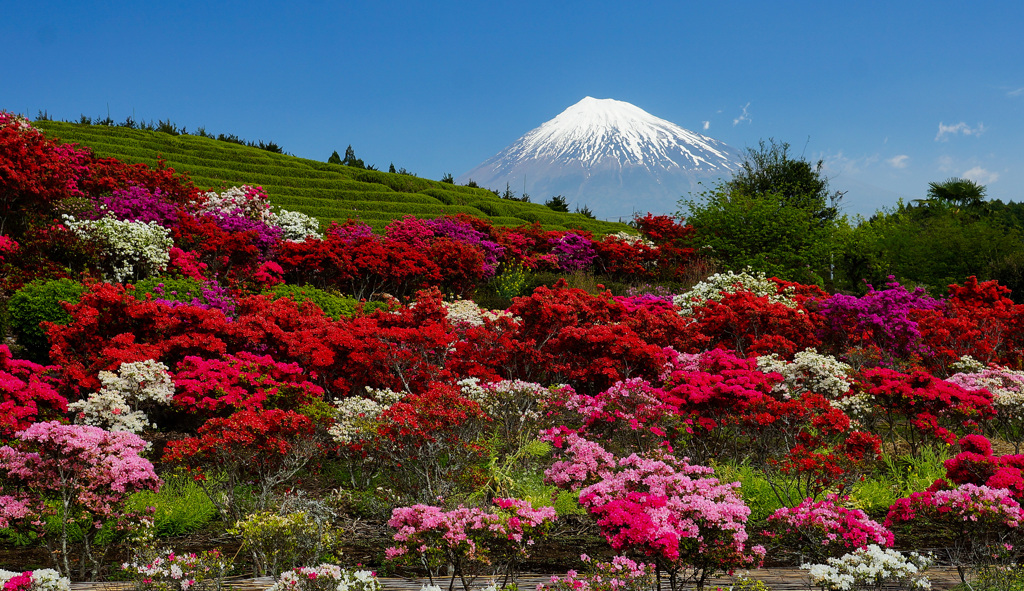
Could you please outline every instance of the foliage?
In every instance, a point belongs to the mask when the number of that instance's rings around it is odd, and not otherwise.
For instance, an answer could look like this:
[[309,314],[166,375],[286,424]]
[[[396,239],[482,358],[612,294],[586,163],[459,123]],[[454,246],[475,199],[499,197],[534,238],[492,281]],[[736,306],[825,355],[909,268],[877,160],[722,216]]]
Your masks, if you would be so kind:
[[268,576],[277,577],[288,569],[320,560],[335,549],[337,540],[330,530],[329,524],[304,512],[281,514],[265,511],[261,511],[249,515],[235,524],[231,532],[241,537],[243,550],[251,551],[254,559],[254,576]]
[[86,289],[83,285],[70,279],[60,279],[51,281],[38,281],[26,284],[11,296],[7,304],[11,326],[17,336],[19,344],[25,348],[27,353],[32,359],[41,360],[46,359],[49,348],[49,344],[43,322],[64,325],[71,321],[71,317],[60,302],[76,303]]
[[217,509],[203,491],[199,484],[186,474],[176,472],[169,475],[164,475],[162,485],[158,491],[141,490],[128,497],[127,506],[131,511],[142,512],[151,507],[155,508],[152,515],[154,535],[158,537],[173,537],[182,536],[199,531],[218,516]]

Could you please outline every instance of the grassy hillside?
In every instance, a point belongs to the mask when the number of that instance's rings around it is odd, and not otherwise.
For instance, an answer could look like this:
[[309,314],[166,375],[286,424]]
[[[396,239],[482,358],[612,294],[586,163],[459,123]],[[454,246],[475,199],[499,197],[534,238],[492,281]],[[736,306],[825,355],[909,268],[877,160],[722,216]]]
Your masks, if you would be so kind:
[[97,155],[156,166],[159,156],[174,170],[188,173],[197,186],[216,190],[240,184],[261,185],[266,189],[273,204],[319,218],[324,227],[332,221],[359,219],[379,230],[391,220],[410,214],[423,218],[433,218],[447,214],[464,213],[491,220],[495,225],[514,226],[536,222],[551,230],[580,229],[602,234],[623,231],[626,225],[589,219],[579,214],[555,212],[543,205],[499,199],[489,190],[448,184],[407,175],[366,170],[278,154],[255,148],[192,135],[178,135],[120,127],[37,120],[33,125],[52,137],[90,147]]

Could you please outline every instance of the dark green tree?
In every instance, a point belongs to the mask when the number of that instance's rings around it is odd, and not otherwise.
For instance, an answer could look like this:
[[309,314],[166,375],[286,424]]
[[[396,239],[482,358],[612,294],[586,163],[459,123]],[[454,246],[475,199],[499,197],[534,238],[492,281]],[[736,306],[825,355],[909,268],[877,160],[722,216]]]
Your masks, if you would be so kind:
[[561,195],[557,195],[544,202],[544,205],[556,212],[569,212],[569,204],[565,197]]
[[356,158],[354,151],[351,145],[349,145],[346,150],[344,159],[342,160],[341,164],[356,168],[365,169],[366,167],[363,160]]
[[391,163],[389,167],[389,173],[397,173],[397,171],[393,163]]
[[581,206],[577,206],[574,213],[580,214],[590,219],[596,219],[596,217],[593,213],[588,206],[585,205]]
[[342,164],[342,160],[340,156],[337,151],[333,151],[332,155],[330,157],[327,162],[330,164],[338,164],[338,165]]
[[440,182],[450,184],[454,184],[454,179],[452,174],[450,173],[445,173],[440,181]]
[[757,149],[748,149],[745,161],[733,177],[702,194],[700,198],[681,201],[688,211],[679,213],[696,229],[695,246],[712,256],[728,269],[741,270],[746,267],[785,279],[822,284],[832,278],[831,266],[842,219],[837,209],[843,193],[830,191],[820,161],[815,164],[789,155],[789,144],[761,141]]

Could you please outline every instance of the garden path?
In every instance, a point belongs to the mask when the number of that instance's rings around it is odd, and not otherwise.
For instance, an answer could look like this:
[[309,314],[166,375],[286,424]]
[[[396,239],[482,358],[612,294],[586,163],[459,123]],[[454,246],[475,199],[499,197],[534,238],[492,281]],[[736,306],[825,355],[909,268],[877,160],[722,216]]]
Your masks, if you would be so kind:
[[[749,577],[763,582],[773,591],[806,591],[811,589],[805,572],[797,568],[768,568],[749,571]],[[932,585],[931,589],[936,591],[953,589],[960,581],[955,569],[947,567],[932,567],[927,573]],[[242,578],[234,577],[226,583],[227,591],[263,591],[274,583],[270,577],[256,578]],[[385,591],[419,591],[422,586],[429,583],[426,579],[415,579],[388,577],[379,578]],[[126,591],[132,588],[130,583],[124,582],[82,583],[71,583],[72,591]],[[520,577],[519,588],[525,590],[535,589],[537,584],[550,581],[551,575],[525,574]],[[714,589],[717,585],[727,589],[734,581],[733,577],[725,576],[708,582],[708,589]],[[490,584],[489,580],[481,578],[473,588],[480,589]],[[447,589],[446,580],[441,589]],[[462,589],[457,583],[456,589]]]

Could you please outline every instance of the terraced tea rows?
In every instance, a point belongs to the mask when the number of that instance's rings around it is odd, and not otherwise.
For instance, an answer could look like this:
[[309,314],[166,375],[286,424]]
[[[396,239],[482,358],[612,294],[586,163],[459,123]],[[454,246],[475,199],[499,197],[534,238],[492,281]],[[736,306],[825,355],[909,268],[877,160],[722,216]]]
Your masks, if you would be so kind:
[[408,215],[425,218],[461,213],[488,219],[495,225],[508,226],[536,223],[549,230],[582,229],[600,235],[624,230],[626,225],[589,219],[582,215],[556,212],[543,205],[500,199],[488,190],[454,185],[407,175],[360,169],[290,156],[198,136],[170,134],[119,127],[94,126],[52,121],[40,121],[33,124],[50,136],[89,147],[98,155],[156,166],[160,159],[179,172],[187,172],[197,186],[216,190],[240,184],[261,185],[268,191],[272,204],[316,217],[325,225],[356,218],[380,230],[391,220]]

